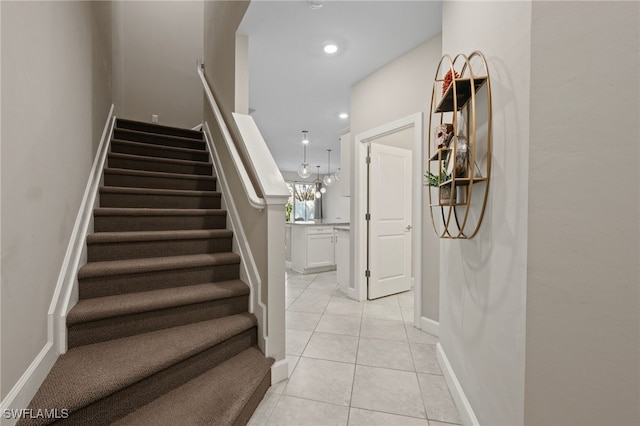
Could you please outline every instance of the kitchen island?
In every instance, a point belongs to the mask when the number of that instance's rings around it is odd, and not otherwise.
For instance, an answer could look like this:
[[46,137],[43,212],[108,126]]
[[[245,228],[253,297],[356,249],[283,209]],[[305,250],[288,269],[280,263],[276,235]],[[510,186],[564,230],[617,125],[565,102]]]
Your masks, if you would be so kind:
[[346,226],[350,224],[345,222],[304,221],[286,223],[286,259],[290,268],[299,273],[305,274],[336,270],[336,252],[337,236],[335,227]]

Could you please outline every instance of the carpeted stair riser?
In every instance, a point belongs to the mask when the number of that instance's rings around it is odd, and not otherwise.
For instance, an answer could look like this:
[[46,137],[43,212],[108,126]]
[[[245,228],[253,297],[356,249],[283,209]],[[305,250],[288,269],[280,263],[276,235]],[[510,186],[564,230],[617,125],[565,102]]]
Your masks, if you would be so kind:
[[213,168],[211,163],[197,162],[185,160],[179,160],[167,159],[116,153],[110,153],[108,156],[108,166],[111,168],[117,168],[139,170],[161,172],[211,176]]
[[216,191],[216,178],[212,176],[192,175],[142,171],[129,169],[105,169],[104,176],[104,186],[129,187],[163,189],[187,190]]
[[120,129],[126,129],[157,134],[162,134],[187,138],[199,140],[203,140],[203,133],[199,131],[160,125],[119,118],[117,121],[116,127]]
[[211,229],[221,229],[226,227],[226,210],[219,210],[180,211],[176,210],[168,211],[158,210],[132,211],[135,209],[112,209],[100,208],[94,210],[94,231],[99,232],[144,231]]
[[263,377],[262,381],[260,383],[245,406],[236,419],[232,424],[234,426],[246,426],[271,385],[271,372],[269,369]]
[[265,357],[257,347],[252,347],[196,378],[114,423],[114,426],[131,426],[161,424],[202,425],[245,425],[270,383],[270,370],[273,360]]
[[256,344],[256,329],[252,328],[188,359],[173,365],[162,371],[120,391],[112,394],[71,414],[68,419],[61,421],[60,425],[104,425],[109,424],[143,406],[164,394],[182,385]]
[[225,264],[223,265],[209,266],[172,270],[158,271],[135,274],[127,274],[85,279],[79,279],[79,299],[107,296],[166,288],[192,285],[213,282],[232,280],[239,278],[239,264]]
[[207,238],[198,238],[179,240],[135,241],[100,243],[88,243],[88,262],[156,257],[189,255],[210,253],[227,252],[231,251],[232,245],[232,237],[228,234],[224,236]]
[[174,148],[146,143],[134,142],[117,140],[113,140],[111,144],[111,152],[152,157],[178,159],[183,160],[207,162],[209,159],[209,155],[207,151],[187,149],[183,148]]
[[221,194],[210,191],[199,195],[186,192],[184,194],[156,193],[139,191],[135,192],[119,191],[114,190],[115,187],[105,187],[100,189],[100,206],[105,207],[128,208],[161,208],[184,209],[219,209],[221,206]]
[[176,136],[165,135],[142,132],[125,129],[115,128],[114,131],[114,139],[136,142],[148,143],[158,145],[162,145],[170,147],[184,148],[200,150],[204,151],[206,148],[206,143],[202,140],[197,140],[189,138],[185,138]]
[[119,316],[102,320],[81,323],[68,326],[68,344],[69,348],[125,337],[148,332],[222,317],[246,312],[249,302],[248,295],[241,296],[182,306],[123,316]]

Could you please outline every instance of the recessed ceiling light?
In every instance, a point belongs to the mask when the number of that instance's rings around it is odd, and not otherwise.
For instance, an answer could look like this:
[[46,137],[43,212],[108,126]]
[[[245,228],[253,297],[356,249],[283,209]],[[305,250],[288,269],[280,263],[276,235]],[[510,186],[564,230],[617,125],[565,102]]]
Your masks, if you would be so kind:
[[335,54],[338,50],[338,45],[332,42],[329,42],[324,45],[324,51],[325,53],[330,55]]
[[324,2],[311,0],[311,1],[308,2],[309,4],[310,9],[315,10],[319,9],[323,7],[323,3]]
[[340,119],[346,119],[350,116],[346,113],[340,113],[339,116]]

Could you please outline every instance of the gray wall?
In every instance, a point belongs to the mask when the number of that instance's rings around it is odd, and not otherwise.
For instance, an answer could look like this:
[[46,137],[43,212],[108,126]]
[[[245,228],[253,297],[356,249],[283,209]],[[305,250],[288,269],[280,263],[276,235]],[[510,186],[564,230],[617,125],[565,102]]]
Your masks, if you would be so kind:
[[[440,36],[435,36],[354,85],[351,92],[351,158],[355,158],[354,149],[355,135],[418,112],[423,112],[424,141],[428,140],[428,117],[430,105],[430,95],[432,88],[432,80],[442,53]],[[430,214],[425,202],[423,213],[423,234],[422,238],[423,252],[422,277],[423,283],[422,315],[437,322],[439,315],[438,303],[439,293],[439,241],[432,229],[429,217]],[[429,200],[424,188],[424,200]],[[355,203],[356,197],[350,197],[351,202]]]
[[528,262],[527,285],[525,423],[532,425],[623,425],[640,424],[639,282],[639,165],[640,23],[639,2],[533,2],[532,19],[531,117]]
[[440,343],[480,423],[490,425],[519,425],[523,423],[526,278],[527,266],[527,198],[528,180],[531,2],[451,2],[443,2],[443,55],[469,54],[476,50],[483,52],[488,61],[492,87],[493,113],[493,161],[488,204],[484,219],[477,235],[471,240],[442,240],[440,272]]
[[204,6],[203,1],[117,1],[113,3],[114,39],[113,43],[114,87],[114,98],[119,116],[150,123],[152,114],[158,114],[160,124],[191,128],[202,121],[202,87],[196,71],[196,61],[203,58],[203,48]]
[[106,2],[13,2],[1,1],[2,60],[2,149],[1,172],[2,235],[1,358],[1,399],[5,397],[47,342],[47,313],[102,130],[111,104],[111,4]]

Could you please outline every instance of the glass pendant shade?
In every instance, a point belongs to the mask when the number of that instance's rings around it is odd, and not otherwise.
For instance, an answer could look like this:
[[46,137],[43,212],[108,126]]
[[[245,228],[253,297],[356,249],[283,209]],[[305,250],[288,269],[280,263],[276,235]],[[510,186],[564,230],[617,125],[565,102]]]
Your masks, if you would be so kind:
[[334,182],[334,178],[332,174],[331,175],[330,161],[331,149],[327,149],[328,155],[328,160],[327,175],[324,176],[323,181],[326,186],[331,186]]
[[319,198],[317,199],[321,198],[322,194],[320,191],[317,191],[315,194],[315,198]]
[[302,163],[298,168],[297,172],[300,177],[304,179],[310,177],[311,173],[311,171],[308,164],[306,160],[306,143],[308,143],[307,132],[308,131],[303,131],[303,161]]
[[324,194],[325,194],[327,190],[326,189],[325,187],[322,187],[320,190],[321,193]]
[[334,177],[335,181],[340,181],[341,175],[341,170],[339,167],[338,170],[334,173]]

